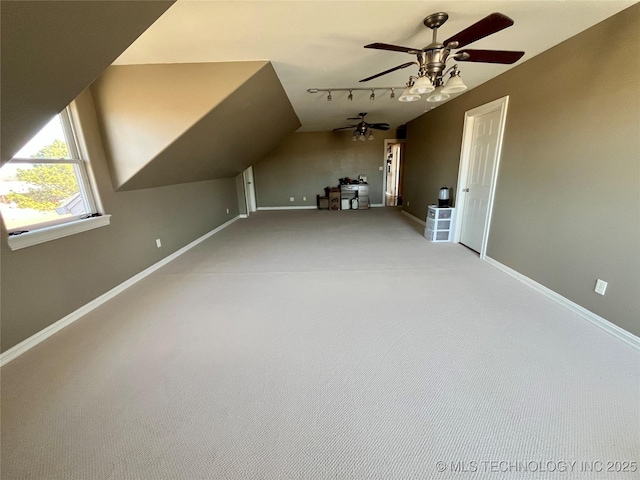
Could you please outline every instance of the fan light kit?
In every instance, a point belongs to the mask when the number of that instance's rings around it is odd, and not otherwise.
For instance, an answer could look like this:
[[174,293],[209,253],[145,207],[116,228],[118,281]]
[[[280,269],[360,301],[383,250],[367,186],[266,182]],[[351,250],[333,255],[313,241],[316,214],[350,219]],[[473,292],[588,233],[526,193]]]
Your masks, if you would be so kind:
[[[437,42],[437,30],[448,20],[448,14],[441,12],[427,16],[422,23],[432,30],[432,42],[422,49],[418,49],[382,43],[365,44],[365,48],[407,53],[417,56],[417,61],[404,63],[359,81],[365,82],[404,68],[414,65],[419,67],[418,76],[410,76],[405,89],[398,100],[402,102],[410,102],[420,100],[422,94],[430,94],[426,99],[430,102],[438,102],[448,99],[452,93],[463,92],[467,87],[462,80],[457,64],[446,70],[446,62],[451,59],[461,62],[475,62],[505,64],[513,64],[523,56],[525,52],[517,51],[485,50],[465,49],[452,53],[453,50],[460,48],[509,27],[514,24],[513,20],[500,13],[493,13],[441,43]],[[450,78],[444,83],[443,76],[450,72]]]

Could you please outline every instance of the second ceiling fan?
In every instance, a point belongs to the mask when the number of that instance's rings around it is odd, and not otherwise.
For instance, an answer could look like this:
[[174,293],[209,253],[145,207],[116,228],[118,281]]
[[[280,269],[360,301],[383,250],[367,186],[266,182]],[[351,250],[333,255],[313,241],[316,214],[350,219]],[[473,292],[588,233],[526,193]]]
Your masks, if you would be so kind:
[[389,130],[390,126],[388,123],[367,123],[364,119],[367,113],[363,112],[359,113],[359,117],[351,117],[346,120],[360,120],[359,124],[337,128],[333,130],[334,132],[349,129],[354,129],[352,140],[355,141],[359,140],[364,141],[367,137],[367,133],[369,134],[367,139],[372,140],[374,139],[372,130]]
[[[411,76],[407,84],[407,88],[399,100],[404,101],[412,101],[420,99],[420,94],[429,93],[437,89],[443,94],[455,93],[467,89],[460,77],[460,72],[455,64],[445,72],[446,62],[451,59],[461,62],[475,62],[505,64],[513,64],[525,54],[521,51],[459,49],[469,44],[509,27],[514,24],[512,19],[500,13],[493,13],[458,33],[447,39],[441,44],[437,39],[437,30],[448,20],[448,13],[440,12],[427,16],[423,21],[424,25],[433,31],[431,43],[423,48],[419,49],[382,43],[371,43],[363,48],[375,49],[407,53],[417,56],[417,61],[408,62],[360,80],[360,82],[365,82],[387,74],[416,64],[419,68],[417,77]],[[445,86],[443,75],[450,71],[451,75]]]

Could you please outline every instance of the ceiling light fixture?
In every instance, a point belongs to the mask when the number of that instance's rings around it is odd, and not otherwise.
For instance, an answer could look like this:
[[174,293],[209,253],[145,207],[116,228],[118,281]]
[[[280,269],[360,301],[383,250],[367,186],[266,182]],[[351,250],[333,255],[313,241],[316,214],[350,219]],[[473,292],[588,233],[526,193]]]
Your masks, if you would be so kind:
[[[419,95],[434,92],[440,86],[440,91],[429,96],[429,101],[441,101],[447,98],[451,94],[464,91],[468,89],[460,77],[460,73],[455,64],[451,69],[451,76],[445,85],[443,77],[449,72],[445,70],[448,61],[493,63],[510,65],[518,61],[525,53],[521,51],[459,49],[465,47],[469,44],[509,27],[514,24],[512,19],[500,13],[493,13],[442,42],[437,41],[438,29],[448,20],[449,16],[446,12],[440,12],[427,16],[423,21],[424,25],[432,30],[432,40],[430,44],[421,49],[376,42],[366,45],[365,48],[406,53],[416,56],[416,60],[402,64],[362,79],[360,82],[366,82],[402,69],[418,65],[418,77],[410,77],[409,91],[410,95]],[[399,101],[415,101],[414,97],[403,94]]]
[[375,98],[375,91],[381,92],[390,91],[390,99],[395,99],[395,89],[401,89],[405,87],[385,87],[367,88],[347,87],[345,88],[333,88],[329,89],[325,88],[313,88],[307,89],[307,93],[311,93],[328,92],[327,101],[332,101],[332,93],[339,92],[348,92],[347,99],[349,101],[353,101],[353,91],[366,91],[371,92],[369,99],[374,102]]
[[439,78],[435,89],[432,94],[427,97],[426,102],[440,102],[446,100],[450,98],[449,94],[443,91],[443,83],[442,78]]
[[462,80],[460,76],[460,72],[457,65],[454,65],[451,69],[451,73],[450,77],[442,89],[442,93],[449,94],[454,93],[458,93],[466,90],[467,87]]
[[428,76],[424,75],[425,76],[419,76],[415,81],[413,86],[409,90],[411,94],[417,94],[419,95],[431,92],[436,88],[432,84],[431,80]]
[[370,141],[374,140],[374,135],[372,130],[369,130],[368,140]]
[[411,77],[406,87],[401,95],[398,99],[401,102],[412,102],[417,101],[421,99],[420,95],[416,94],[412,94],[410,90],[414,85],[413,77]]

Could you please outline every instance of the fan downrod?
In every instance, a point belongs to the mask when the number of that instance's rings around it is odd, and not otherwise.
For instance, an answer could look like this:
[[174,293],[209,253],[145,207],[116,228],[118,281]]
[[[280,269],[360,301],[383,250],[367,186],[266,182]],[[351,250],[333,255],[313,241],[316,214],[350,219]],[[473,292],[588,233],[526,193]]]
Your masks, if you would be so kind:
[[425,26],[431,29],[436,29],[443,25],[449,18],[448,14],[443,12],[438,12],[440,13],[435,13],[427,16],[423,21]]

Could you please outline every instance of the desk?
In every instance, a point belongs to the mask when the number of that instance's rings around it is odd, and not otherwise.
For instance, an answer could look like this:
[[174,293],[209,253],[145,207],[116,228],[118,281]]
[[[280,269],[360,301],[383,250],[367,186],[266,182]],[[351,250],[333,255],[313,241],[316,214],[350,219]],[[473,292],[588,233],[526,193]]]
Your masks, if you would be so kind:
[[369,196],[369,185],[365,183],[363,184],[356,184],[340,185],[340,191],[341,199],[348,200],[350,205],[352,198],[358,198],[358,209],[367,209],[370,207]]

